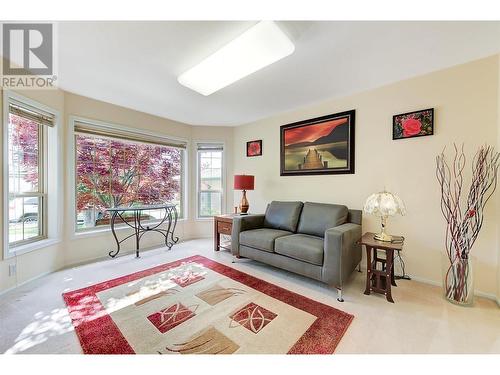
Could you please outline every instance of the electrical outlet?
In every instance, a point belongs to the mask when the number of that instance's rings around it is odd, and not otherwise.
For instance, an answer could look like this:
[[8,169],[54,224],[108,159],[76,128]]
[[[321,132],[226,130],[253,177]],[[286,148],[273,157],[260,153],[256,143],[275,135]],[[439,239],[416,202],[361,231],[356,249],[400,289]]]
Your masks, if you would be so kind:
[[9,276],[11,277],[16,275],[17,269],[17,265],[15,264],[10,264],[9,267]]

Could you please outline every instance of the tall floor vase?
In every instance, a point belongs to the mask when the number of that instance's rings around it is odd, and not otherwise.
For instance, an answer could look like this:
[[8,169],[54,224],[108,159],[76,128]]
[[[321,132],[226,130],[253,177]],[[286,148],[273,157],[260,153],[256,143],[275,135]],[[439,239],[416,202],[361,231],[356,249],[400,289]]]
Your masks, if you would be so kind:
[[475,258],[470,256],[465,259],[458,257],[451,261],[447,256],[443,256],[443,267],[444,279],[443,281],[444,295],[447,300],[455,304],[467,306],[473,304],[474,296],[474,274]]

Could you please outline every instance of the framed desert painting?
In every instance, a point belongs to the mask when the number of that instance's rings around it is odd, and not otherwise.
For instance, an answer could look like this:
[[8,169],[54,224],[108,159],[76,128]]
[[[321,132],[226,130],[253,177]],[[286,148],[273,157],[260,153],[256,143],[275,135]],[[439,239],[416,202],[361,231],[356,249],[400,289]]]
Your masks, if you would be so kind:
[[343,112],[281,126],[281,175],[305,175],[328,174],[354,174],[355,110]]
[[393,116],[393,140],[433,135],[434,131],[434,111],[433,107],[428,109],[405,113]]
[[251,141],[247,142],[246,149],[246,153],[247,157],[262,156],[262,140],[253,140],[255,141]]

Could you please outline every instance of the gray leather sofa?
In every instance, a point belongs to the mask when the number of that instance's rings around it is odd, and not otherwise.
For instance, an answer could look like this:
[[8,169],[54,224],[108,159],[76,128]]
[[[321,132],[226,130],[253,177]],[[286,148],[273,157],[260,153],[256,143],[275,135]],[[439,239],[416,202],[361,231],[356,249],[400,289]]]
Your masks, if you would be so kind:
[[362,212],[358,210],[350,210],[345,206],[341,205],[306,202],[287,202],[273,201],[268,205],[265,214],[259,215],[236,216],[233,221],[232,236],[232,254],[238,258],[243,257],[248,258],[318,280],[338,289],[338,300],[342,301],[342,286],[351,273],[361,261],[362,254],[360,245],[356,244],[362,233],[361,228]]

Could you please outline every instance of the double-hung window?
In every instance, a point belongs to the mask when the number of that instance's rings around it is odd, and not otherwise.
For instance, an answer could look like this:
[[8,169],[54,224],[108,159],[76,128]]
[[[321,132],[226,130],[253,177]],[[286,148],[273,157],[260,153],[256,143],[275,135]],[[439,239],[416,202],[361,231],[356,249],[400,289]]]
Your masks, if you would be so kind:
[[223,211],[223,145],[214,143],[199,143],[197,146],[197,154],[198,176],[197,180],[198,206],[197,210],[199,218],[206,218],[221,214]]
[[[183,184],[184,156],[186,143],[151,134],[135,129],[75,120],[74,126],[75,154],[75,186],[76,230],[79,231],[101,226],[109,225],[109,215],[106,210],[111,207],[166,203],[176,203],[179,217],[183,217]],[[143,221],[160,219],[163,214],[160,210],[143,211]]]
[[54,126],[54,116],[24,103],[8,99],[7,148],[8,208],[8,247],[12,249],[25,244],[41,240],[47,237],[47,141],[48,128]]

